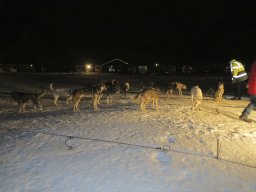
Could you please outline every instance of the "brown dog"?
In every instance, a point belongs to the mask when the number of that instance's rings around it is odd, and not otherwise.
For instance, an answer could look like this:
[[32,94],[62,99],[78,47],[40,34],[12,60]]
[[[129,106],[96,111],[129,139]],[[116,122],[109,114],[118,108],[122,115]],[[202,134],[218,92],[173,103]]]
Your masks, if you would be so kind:
[[174,89],[177,89],[178,90],[178,94],[181,95],[183,95],[182,90],[186,90],[187,88],[187,86],[186,85],[179,82],[172,82],[171,84],[170,82],[167,88],[166,95],[169,99],[169,95],[172,95]]
[[140,107],[143,112],[146,112],[146,105],[150,102],[148,101],[152,100],[152,108],[156,108],[157,111],[158,109],[158,100],[159,96],[158,95],[158,91],[155,89],[148,89],[146,90],[140,94]]
[[214,100],[217,102],[220,102],[222,99],[224,92],[224,84],[223,83],[219,83],[218,89],[217,90],[215,94]]
[[179,92],[179,95],[183,95],[182,90],[186,90],[187,88],[188,87],[184,84],[177,82],[176,83],[176,88]]

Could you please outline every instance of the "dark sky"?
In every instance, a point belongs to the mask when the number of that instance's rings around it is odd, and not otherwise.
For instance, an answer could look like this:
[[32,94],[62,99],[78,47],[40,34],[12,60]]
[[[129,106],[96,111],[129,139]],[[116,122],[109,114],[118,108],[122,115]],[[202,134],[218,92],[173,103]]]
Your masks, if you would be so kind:
[[122,0],[118,1],[104,0],[80,0],[48,0],[14,1],[10,0],[1,3],[1,26],[0,34],[1,42],[0,63],[28,63],[55,65],[79,64],[89,62],[100,64],[115,58],[119,58],[130,63],[139,64],[148,64],[158,62],[162,64],[207,63],[226,63],[233,58],[250,63],[256,56],[256,0],[235,0],[231,1],[217,0],[191,0],[185,1],[179,0],[161,1],[166,3],[159,1],[143,0]]

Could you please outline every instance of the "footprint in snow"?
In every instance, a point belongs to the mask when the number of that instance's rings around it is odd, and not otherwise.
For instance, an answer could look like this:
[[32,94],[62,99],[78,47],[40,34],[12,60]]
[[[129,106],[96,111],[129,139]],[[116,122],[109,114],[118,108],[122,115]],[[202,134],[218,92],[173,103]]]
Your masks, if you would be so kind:
[[153,159],[160,162],[161,163],[165,165],[169,165],[171,163],[171,159],[169,155],[166,153],[161,151],[157,151],[153,153],[152,156]]
[[175,143],[176,139],[175,137],[171,136],[168,137],[168,142],[171,143]]

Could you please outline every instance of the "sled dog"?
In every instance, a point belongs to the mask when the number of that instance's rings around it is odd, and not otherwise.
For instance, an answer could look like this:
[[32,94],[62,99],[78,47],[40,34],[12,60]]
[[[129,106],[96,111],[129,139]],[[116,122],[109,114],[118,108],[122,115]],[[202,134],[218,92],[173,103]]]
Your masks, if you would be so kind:
[[43,108],[38,99],[46,94],[46,90],[44,89],[42,93],[39,94],[35,93],[30,93],[20,92],[12,91],[10,94],[13,99],[19,104],[19,112],[23,112],[27,111],[25,110],[26,104],[28,101],[32,101],[33,105],[35,109],[43,110]]
[[79,110],[78,106],[80,102],[80,101],[83,97],[90,96],[92,97],[92,102],[94,110],[98,110],[99,109],[98,106],[100,96],[105,89],[106,91],[106,85],[104,83],[100,82],[99,84],[98,82],[96,86],[91,88],[91,90],[85,89],[83,89],[77,90],[72,93],[72,95],[74,102],[73,107],[73,111],[75,112]]
[[182,90],[186,90],[187,88],[187,86],[186,85],[179,82],[171,82],[173,83],[169,83],[169,84],[166,91],[166,95],[168,98],[170,94],[171,95],[173,94],[173,90],[176,89],[178,90],[178,94],[181,95],[183,95]]
[[192,106],[192,110],[195,109],[195,110],[198,109],[200,110],[201,104],[203,97],[201,89],[200,90],[199,86],[193,86],[191,89],[191,94]]
[[176,89],[176,82],[172,82],[171,84],[171,82],[167,85],[166,90],[166,97],[169,98],[172,94],[173,96],[173,90]]
[[59,105],[57,103],[57,102],[60,97],[62,97],[66,99],[66,102],[68,105],[70,100],[71,102],[72,98],[72,93],[74,90],[70,88],[59,88],[57,89],[53,88],[53,83],[50,83],[49,87],[49,91],[48,89],[47,94],[48,94],[52,95],[54,100],[53,101],[55,106]]
[[150,101],[151,99],[152,101],[152,108],[156,108],[157,111],[158,109],[158,97],[159,99],[158,91],[155,89],[148,89],[143,92],[139,94],[138,95],[137,97],[141,96],[140,97],[140,109],[144,112],[146,112],[146,106]]
[[182,90],[186,90],[187,88],[187,86],[186,85],[179,82],[176,82],[176,89],[178,90],[179,94],[179,95],[183,95]]
[[105,82],[106,89],[102,92],[102,94],[101,93],[98,99],[98,104],[100,104],[100,100],[103,94],[104,95],[106,95],[106,100],[108,105],[110,105],[114,102],[116,94],[120,92],[120,89],[118,81],[115,79],[111,80],[113,81],[109,81]]
[[223,83],[219,83],[218,89],[217,90],[215,94],[214,100],[218,102],[220,102],[222,99],[224,92],[224,84]]
[[125,81],[121,88],[122,93],[123,91],[124,97],[125,99],[130,88],[130,83],[127,81]]

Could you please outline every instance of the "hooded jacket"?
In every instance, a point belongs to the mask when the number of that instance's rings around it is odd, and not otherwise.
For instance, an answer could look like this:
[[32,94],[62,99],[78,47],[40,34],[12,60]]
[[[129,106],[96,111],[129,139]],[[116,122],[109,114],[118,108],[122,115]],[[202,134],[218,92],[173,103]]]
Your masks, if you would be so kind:
[[247,80],[248,78],[248,76],[244,68],[243,64],[238,61],[237,62],[234,58],[231,62],[230,60],[230,66],[232,77],[232,81],[236,82],[243,81]]

